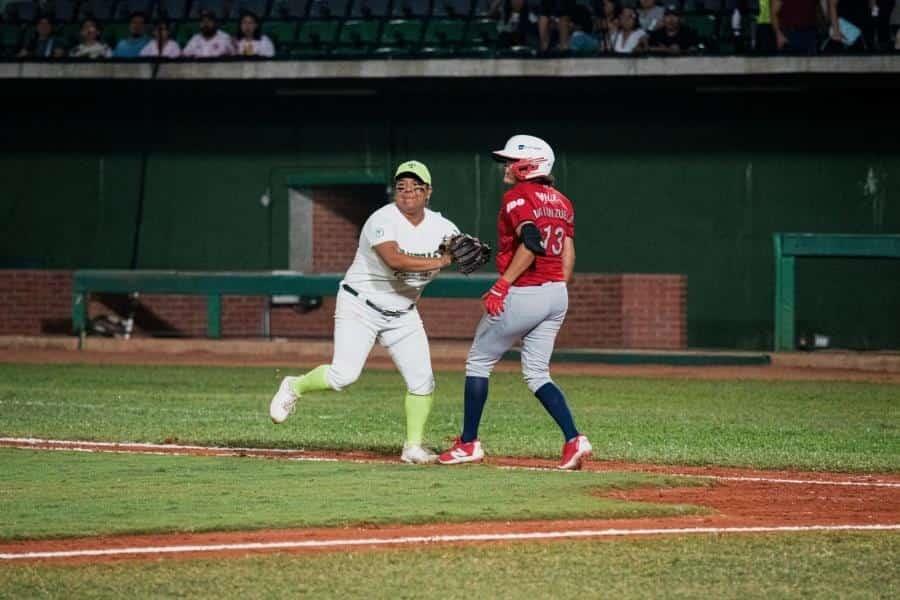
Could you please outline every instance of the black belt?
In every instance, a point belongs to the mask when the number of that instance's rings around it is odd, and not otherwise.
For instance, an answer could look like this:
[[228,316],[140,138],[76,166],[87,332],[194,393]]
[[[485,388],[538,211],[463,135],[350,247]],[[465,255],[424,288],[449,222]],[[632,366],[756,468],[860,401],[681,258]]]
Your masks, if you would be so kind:
[[[365,301],[366,305],[383,315],[389,317],[398,317],[403,315],[415,308],[415,304],[411,304],[406,310],[392,310],[384,309],[371,302],[370,300],[366,299]],[[354,296],[359,297],[360,295],[358,291],[346,284],[342,284],[341,288]]]

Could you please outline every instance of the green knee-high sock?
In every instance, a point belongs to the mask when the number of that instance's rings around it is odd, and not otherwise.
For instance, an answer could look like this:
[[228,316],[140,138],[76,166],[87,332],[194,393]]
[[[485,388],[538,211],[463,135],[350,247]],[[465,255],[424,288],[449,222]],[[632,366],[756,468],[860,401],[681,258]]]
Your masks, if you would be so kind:
[[408,392],[405,397],[405,409],[407,420],[407,443],[413,445],[419,445],[423,442],[425,425],[430,412],[433,401],[433,395],[416,395]]
[[292,386],[293,391],[298,395],[308,392],[315,391],[332,389],[327,380],[327,372],[330,365],[320,365],[297,379]]

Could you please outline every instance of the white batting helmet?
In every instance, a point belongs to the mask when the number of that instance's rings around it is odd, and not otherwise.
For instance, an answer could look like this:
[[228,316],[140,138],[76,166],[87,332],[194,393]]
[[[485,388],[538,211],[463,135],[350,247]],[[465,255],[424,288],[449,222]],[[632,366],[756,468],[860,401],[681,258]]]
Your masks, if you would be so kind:
[[550,175],[555,159],[555,155],[549,144],[540,138],[528,135],[519,134],[511,137],[506,143],[504,148],[493,152],[496,159],[507,161],[513,161],[513,171],[519,179],[530,179]]

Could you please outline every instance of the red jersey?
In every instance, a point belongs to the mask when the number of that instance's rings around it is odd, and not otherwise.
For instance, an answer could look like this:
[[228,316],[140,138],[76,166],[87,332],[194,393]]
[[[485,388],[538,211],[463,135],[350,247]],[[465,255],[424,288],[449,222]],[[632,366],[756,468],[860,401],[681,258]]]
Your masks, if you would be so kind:
[[564,280],[562,257],[566,237],[574,237],[574,210],[568,198],[551,186],[541,183],[524,181],[516,184],[504,194],[498,218],[498,251],[496,257],[498,272],[502,275],[509,265],[520,241],[516,233],[517,226],[527,222],[533,222],[540,232],[546,255],[536,255],[533,264],[512,284],[516,286],[537,286],[545,283]]

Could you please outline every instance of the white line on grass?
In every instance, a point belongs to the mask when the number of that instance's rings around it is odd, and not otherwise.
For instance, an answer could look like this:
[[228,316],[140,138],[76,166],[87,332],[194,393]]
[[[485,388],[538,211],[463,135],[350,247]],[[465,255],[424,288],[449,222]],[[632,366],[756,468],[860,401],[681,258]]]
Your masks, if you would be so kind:
[[[193,451],[209,452],[215,455],[232,456],[244,454],[254,456],[264,456],[272,454],[295,454],[304,450],[227,447],[174,444],[160,444],[133,442],[106,442],[0,437],[0,446],[46,450],[78,451],[83,452],[105,452],[127,454],[188,455]],[[797,479],[677,473],[646,471],[664,476],[709,479],[720,481],[734,481],[808,485],[900,488],[900,482]],[[349,458],[345,460],[331,457],[299,456],[288,456],[289,460],[304,462],[338,462],[394,464],[391,460]],[[509,470],[559,471],[548,467],[500,466],[499,468]],[[57,447],[46,448],[42,445],[52,445]]]
[[439,543],[516,541],[635,536],[702,534],[809,532],[862,531],[900,531],[900,524],[886,525],[835,525],[791,526],[721,527],[580,530],[541,532],[415,536],[392,538],[364,538],[220,544],[164,546],[143,546],[101,549],[85,549],[58,551],[0,553],[0,559],[6,560],[166,554],[255,550],[308,549],[353,546],[406,545]]

